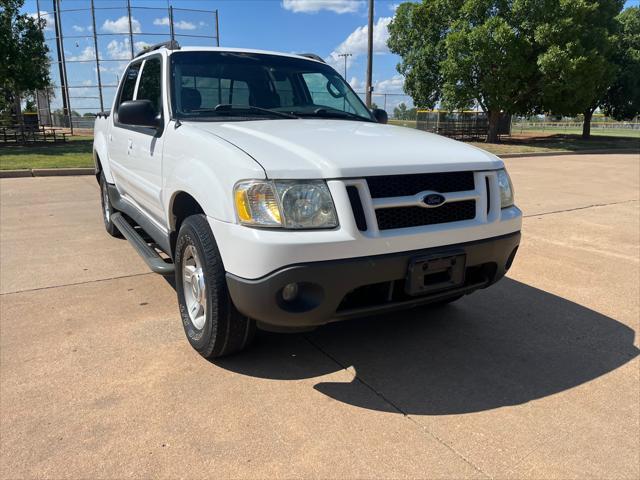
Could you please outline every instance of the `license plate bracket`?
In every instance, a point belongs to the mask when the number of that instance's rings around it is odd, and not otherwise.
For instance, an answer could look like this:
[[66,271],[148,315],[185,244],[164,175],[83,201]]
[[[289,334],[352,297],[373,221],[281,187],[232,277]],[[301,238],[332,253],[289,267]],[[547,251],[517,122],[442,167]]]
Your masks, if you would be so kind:
[[405,284],[405,290],[408,295],[416,296],[454,288],[464,284],[465,276],[466,255],[463,253],[451,253],[416,257],[409,262],[407,276]]

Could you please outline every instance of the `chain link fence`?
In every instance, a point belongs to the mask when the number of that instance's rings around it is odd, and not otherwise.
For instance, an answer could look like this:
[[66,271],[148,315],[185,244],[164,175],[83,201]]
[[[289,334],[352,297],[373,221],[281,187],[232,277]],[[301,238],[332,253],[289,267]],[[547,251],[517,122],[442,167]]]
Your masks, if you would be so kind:
[[53,87],[36,93],[36,101],[40,125],[78,129],[93,129],[93,119],[96,113],[110,108],[119,82],[119,77],[128,61],[150,45],[176,39],[183,45],[219,45],[219,15],[217,10],[174,8],[169,1],[166,7],[160,7],[137,4],[135,0],[90,0],[80,3],[69,3],[70,6],[82,5],[78,8],[62,8],[68,4],[63,0],[36,0],[38,18],[42,20],[44,38],[50,52],[50,69]]

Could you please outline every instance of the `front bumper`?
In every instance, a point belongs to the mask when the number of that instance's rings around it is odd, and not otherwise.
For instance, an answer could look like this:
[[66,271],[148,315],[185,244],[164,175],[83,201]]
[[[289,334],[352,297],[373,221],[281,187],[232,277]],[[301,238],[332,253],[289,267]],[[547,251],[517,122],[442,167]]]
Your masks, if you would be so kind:
[[[227,282],[232,301],[241,312],[263,324],[280,328],[301,328],[318,326],[335,320],[411,307],[435,302],[474,291],[488,286],[502,278],[513,262],[520,239],[520,232],[498,237],[458,244],[391,254],[345,259],[311,262],[287,266],[259,279],[246,279],[227,272]],[[464,253],[466,260],[464,281],[459,287],[419,296],[411,296],[405,293],[404,285],[410,261],[416,257],[431,256],[446,256]],[[300,291],[294,301],[287,302],[282,297],[282,291],[285,285],[296,282]]]

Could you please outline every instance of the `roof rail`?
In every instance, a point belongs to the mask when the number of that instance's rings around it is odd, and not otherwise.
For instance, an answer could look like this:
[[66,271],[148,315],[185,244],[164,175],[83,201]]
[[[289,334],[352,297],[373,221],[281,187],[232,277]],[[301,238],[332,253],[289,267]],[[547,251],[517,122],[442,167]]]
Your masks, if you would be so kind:
[[176,40],[169,40],[169,41],[156,44],[146,47],[133,58],[137,58],[149,52],[157,50],[161,48],[165,48],[169,50],[178,50],[181,48],[179,44]]
[[302,53],[298,55],[304,57],[311,59],[319,61],[323,63],[326,63],[323,58],[322,59],[319,55],[311,53]]

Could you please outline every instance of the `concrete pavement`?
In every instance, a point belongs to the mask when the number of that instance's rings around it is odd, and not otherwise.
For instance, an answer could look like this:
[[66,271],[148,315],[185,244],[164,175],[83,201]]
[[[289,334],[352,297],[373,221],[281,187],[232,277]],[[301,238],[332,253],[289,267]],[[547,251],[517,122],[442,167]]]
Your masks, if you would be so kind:
[[179,319],[174,290],[163,278],[150,273],[126,241],[109,238],[101,224],[97,183],[90,177],[0,179],[0,477],[5,478],[266,478],[281,477],[368,478],[640,478],[640,386],[638,337],[640,306],[640,157],[632,154],[507,159],[516,189],[517,201],[525,213],[522,247],[508,278],[449,307],[413,311],[331,325],[306,335],[260,335],[254,348],[244,354],[211,363],[200,358],[187,344]]

